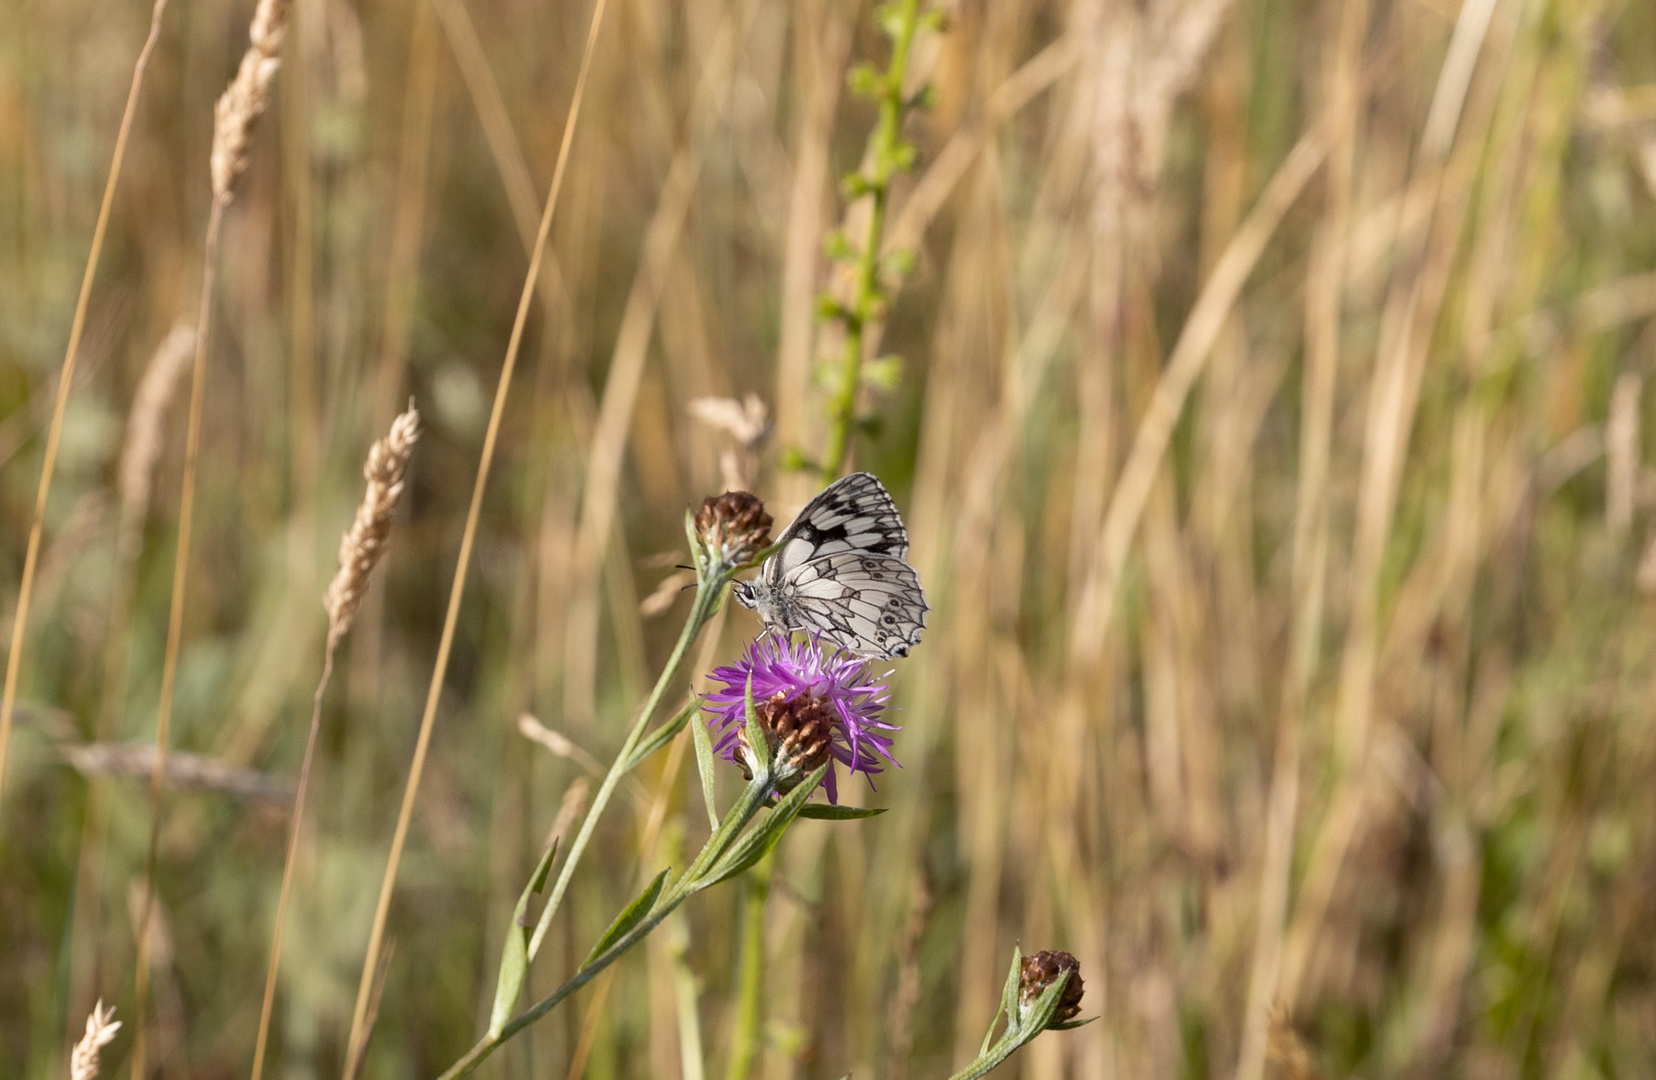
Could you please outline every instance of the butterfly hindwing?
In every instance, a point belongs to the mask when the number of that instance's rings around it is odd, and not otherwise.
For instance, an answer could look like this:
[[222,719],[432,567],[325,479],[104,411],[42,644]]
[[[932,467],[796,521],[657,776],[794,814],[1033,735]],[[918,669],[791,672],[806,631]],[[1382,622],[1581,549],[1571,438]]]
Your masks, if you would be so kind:
[[787,583],[792,607],[799,620],[841,647],[860,655],[903,656],[921,638],[927,607],[916,571],[900,559],[865,552],[847,552],[812,559],[791,572]]

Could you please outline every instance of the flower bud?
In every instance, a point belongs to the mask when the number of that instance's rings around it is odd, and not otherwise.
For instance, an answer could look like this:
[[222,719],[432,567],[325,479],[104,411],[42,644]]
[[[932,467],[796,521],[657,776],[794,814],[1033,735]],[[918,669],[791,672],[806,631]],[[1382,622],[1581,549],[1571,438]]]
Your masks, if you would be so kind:
[[732,491],[706,500],[694,520],[696,535],[711,561],[733,567],[748,561],[770,543],[770,531],[773,521],[759,498],[745,491]]
[[1079,962],[1072,954],[1059,950],[1044,950],[1023,958],[1020,972],[1019,995],[1020,1012],[1027,1014],[1041,994],[1068,971],[1069,977],[1049,1024],[1066,1023],[1079,1014],[1083,991],[1083,982],[1079,969]]
[[[776,788],[781,792],[789,791],[815,770],[829,761],[835,718],[831,700],[806,693],[789,699],[779,691],[771,697],[755,704],[754,711],[770,750]],[[737,728],[738,751],[735,758],[747,779],[752,780],[753,766],[744,728]]]

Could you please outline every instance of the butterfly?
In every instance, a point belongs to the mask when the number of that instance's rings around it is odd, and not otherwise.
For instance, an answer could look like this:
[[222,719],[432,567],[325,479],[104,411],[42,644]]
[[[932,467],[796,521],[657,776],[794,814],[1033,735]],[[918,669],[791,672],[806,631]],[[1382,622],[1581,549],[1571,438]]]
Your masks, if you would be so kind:
[[732,595],[774,631],[814,633],[853,654],[888,659],[904,656],[920,638],[928,608],[916,571],[904,561],[909,539],[890,494],[874,475],[859,471],[835,481],[809,502],[779,538],[777,551],[764,563],[756,580],[735,584]]

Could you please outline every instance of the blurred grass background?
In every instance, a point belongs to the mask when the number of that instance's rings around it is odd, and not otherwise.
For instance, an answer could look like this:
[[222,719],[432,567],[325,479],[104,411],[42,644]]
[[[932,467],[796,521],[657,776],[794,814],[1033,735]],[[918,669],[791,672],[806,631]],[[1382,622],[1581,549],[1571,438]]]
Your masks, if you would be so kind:
[[[766,906],[763,1077],[940,1077],[976,1052],[1013,942],[1080,956],[1093,1026],[1041,1039],[1006,1069],[1083,1077],[1623,1077],[1656,1075],[1656,474],[1647,451],[1656,330],[1656,6],[1618,0],[956,0],[946,35],[923,37],[910,71],[938,100],[908,128],[921,157],[895,192],[889,239],[917,257],[879,341],[903,362],[889,388],[871,388],[855,458],[897,493],[933,610],[925,642],[896,671],[903,768],[856,797],[892,812],[854,827],[805,822],[784,846]],[[335,1075],[492,391],[572,89],[590,7],[528,0],[295,0],[278,93],[226,226],[173,746],[199,769],[163,801],[149,1061],[163,1080],[241,1076],[250,1064],[287,815],[325,623],[319,602],[369,442],[413,393],[427,419],[401,521],[328,703],[277,1005],[273,1076]],[[836,179],[856,166],[874,111],[844,90],[849,65],[887,57],[870,8],[847,0],[617,0],[604,31],[491,484],[434,744],[389,929],[396,943],[366,1076],[433,1075],[468,1047],[486,1016],[504,924],[568,788],[584,771],[517,733],[524,711],[607,759],[675,635],[684,604],[645,618],[639,608],[681,559],[683,507],[719,490],[726,437],[690,416],[692,399],[758,393],[777,423],[756,486],[784,522],[814,486],[775,467],[781,450],[822,445],[824,395],[813,368],[837,348],[814,300],[835,282],[822,240],[847,214]],[[248,3],[174,0],[143,93],[93,300],[48,517],[0,832],[0,1075],[55,1078],[95,996],[130,1010],[148,814],[146,788],[177,517],[183,394],[170,411],[150,500],[117,479],[139,382],[198,295],[212,106],[246,44]],[[0,0],[0,546],[8,626],[63,345],[147,3]],[[675,972],[693,971],[706,1069],[724,1075],[744,889],[709,892],[620,971],[600,1008],[591,988],[490,1062],[487,1076],[526,1077],[683,1077]],[[699,800],[657,761],[611,814],[530,985],[549,990],[631,894],[656,786],[670,793],[650,871],[701,841]],[[734,611],[714,655],[732,656],[756,625]],[[123,1069],[131,1026],[105,1055],[106,1076]]]

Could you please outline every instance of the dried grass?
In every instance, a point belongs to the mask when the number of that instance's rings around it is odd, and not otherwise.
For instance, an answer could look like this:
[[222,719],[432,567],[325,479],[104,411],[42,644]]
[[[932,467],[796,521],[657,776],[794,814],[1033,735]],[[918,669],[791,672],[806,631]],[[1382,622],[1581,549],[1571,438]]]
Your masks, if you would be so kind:
[[121,1023],[113,1020],[116,1007],[110,1006],[106,1011],[100,998],[87,1018],[84,1035],[75,1045],[71,1054],[69,1072],[70,1080],[96,1080],[100,1070],[100,1053],[118,1034]]

